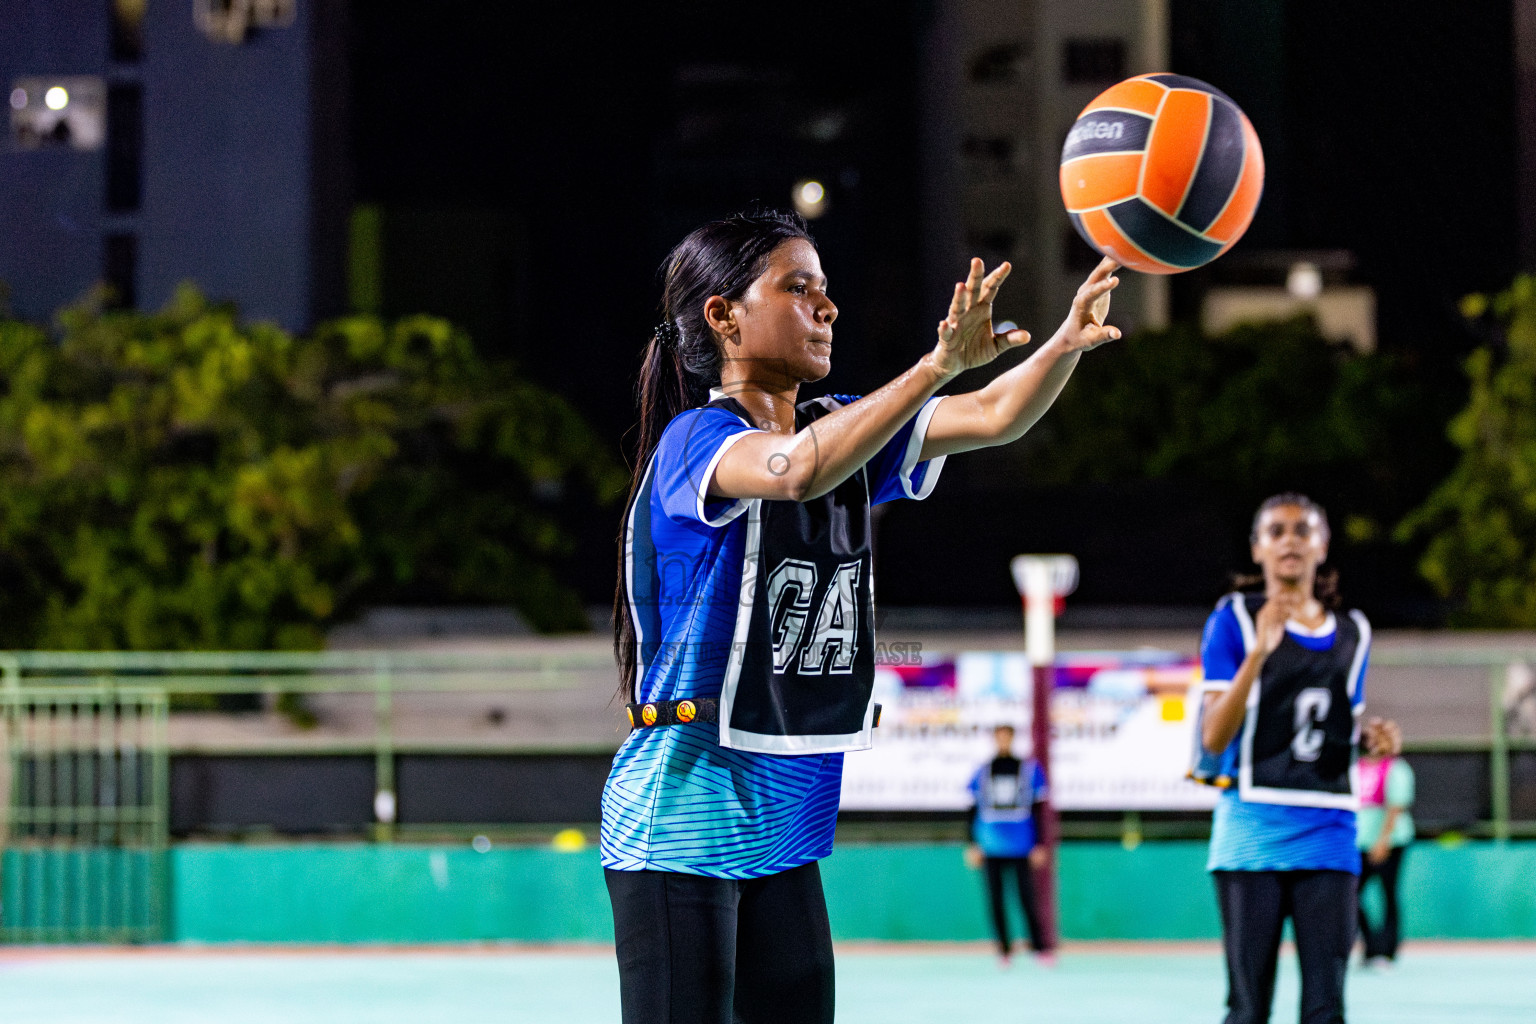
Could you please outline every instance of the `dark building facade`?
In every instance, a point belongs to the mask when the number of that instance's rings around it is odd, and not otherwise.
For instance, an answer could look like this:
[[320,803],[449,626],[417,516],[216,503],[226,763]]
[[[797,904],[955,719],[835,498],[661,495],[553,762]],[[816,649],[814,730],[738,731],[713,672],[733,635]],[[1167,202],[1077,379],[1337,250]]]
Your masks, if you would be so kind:
[[243,5],[201,0],[196,3],[147,3],[141,0],[0,0],[0,83],[9,98],[10,125],[0,151],[0,270],[16,314],[40,319],[104,281],[122,304],[158,308],[187,280],[215,298],[236,300],[245,315],[297,329],[342,307],[348,187],[344,124],[346,107],[345,4],[270,0]]

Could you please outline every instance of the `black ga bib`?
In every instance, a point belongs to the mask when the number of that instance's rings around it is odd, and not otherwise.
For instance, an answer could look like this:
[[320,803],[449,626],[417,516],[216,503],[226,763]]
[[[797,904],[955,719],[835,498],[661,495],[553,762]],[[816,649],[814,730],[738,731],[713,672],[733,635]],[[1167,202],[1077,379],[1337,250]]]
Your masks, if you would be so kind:
[[[1329,650],[1315,651],[1302,646],[1288,633],[1268,658],[1249,695],[1240,748],[1239,794],[1244,801],[1355,810],[1358,805],[1354,757],[1359,735],[1353,701],[1370,639],[1370,625],[1359,611],[1337,616],[1335,639]],[[1241,595],[1232,604],[1248,651],[1255,644],[1254,618],[1264,602],[1263,595]]]
[[[810,754],[866,749],[872,745],[874,656],[870,496],[862,467],[827,495],[805,502],[753,500],[743,516],[747,528],[740,595],[731,654],[722,690],[719,725],[721,746],[775,754]],[[796,407],[797,431],[838,407],[831,400],[814,400]],[[732,398],[711,402],[752,422],[745,409]]]

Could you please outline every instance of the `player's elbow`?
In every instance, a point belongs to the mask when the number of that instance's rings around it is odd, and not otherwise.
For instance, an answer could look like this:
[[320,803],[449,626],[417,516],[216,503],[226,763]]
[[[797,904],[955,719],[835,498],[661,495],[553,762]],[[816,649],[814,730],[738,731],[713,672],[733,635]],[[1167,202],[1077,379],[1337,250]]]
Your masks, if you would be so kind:
[[1043,411],[1030,402],[1020,401],[1016,405],[1004,406],[997,404],[988,409],[984,421],[986,425],[984,432],[988,439],[985,443],[987,447],[1008,445],[1020,440],[1040,419]]
[[1011,396],[995,394],[992,388],[986,388],[969,396],[972,400],[965,410],[966,414],[968,433],[975,439],[977,447],[991,447],[1006,444],[1015,439],[1013,435],[1013,418],[1004,402]]
[[782,486],[779,500],[785,500],[802,503],[817,496],[811,489],[809,483],[791,483]]
[[776,454],[770,461],[769,472],[775,481],[774,485],[781,500],[803,502],[820,495],[816,489],[817,466],[815,458],[808,457],[797,447],[788,452]]

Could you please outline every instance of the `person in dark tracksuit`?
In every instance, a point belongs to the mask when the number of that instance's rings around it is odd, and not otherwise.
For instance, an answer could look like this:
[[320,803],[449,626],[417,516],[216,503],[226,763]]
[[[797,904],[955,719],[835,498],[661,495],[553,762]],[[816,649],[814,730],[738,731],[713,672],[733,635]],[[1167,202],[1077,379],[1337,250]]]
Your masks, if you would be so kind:
[[1251,534],[1251,556],[1262,569],[1263,593],[1229,593],[1208,619],[1201,646],[1204,677],[1194,778],[1225,788],[1214,813],[1208,867],[1214,876],[1222,922],[1228,981],[1227,1024],[1265,1024],[1271,1015],[1279,946],[1286,917],[1292,922],[1302,979],[1301,1024],[1343,1024],[1344,980],[1355,932],[1357,882],[1355,757],[1371,636],[1370,624],[1360,612],[1337,609],[1336,574],[1318,569],[1327,557],[1329,534],[1325,510],[1301,494],[1282,494],[1264,501],[1255,517]]
[[1027,928],[1031,950],[1042,962],[1051,963],[1051,955],[1045,948],[1035,899],[1033,869],[1044,869],[1049,849],[1038,841],[1036,826],[1039,810],[1049,796],[1043,769],[1033,758],[1020,759],[1013,754],[1014,728],[1003,724],[994,731],[998,755],[978,769],[968,785],[973,801],[969,821],[973,844],[966,853],[972,867],[984,867],[993,925],[1002,964],[1007,967],[1011,960],[1011,939],[1005,903],[1005,875],[1014,877]]

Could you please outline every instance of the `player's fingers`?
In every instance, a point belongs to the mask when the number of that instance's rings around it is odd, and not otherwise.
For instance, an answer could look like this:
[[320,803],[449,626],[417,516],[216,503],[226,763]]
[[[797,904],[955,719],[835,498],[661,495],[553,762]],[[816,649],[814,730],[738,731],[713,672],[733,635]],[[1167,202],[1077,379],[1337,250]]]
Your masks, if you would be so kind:
[[992,302],[1001,285],[1007,278],[1011,271],[1011,266],[1006,260],[985,277],[981,283],[978,300],[983,303],[988,303]]
[[999,349],[1006,349],[1027,344],[1032,338],[1028,331],[1019,329],[995,334],[994,337]]
[[1094,282],[1088,282],[1083,285],[1079,293],[1085,300],[1090,303],[1105,294],[1117,287],[1121,280],[1117,277],[1107,277]]
[[970,264],[970,269],[964,286],[974,301],[980,289],[984,276],[984,263],[978,258],[973,257]]
[[1087,347],[1094,348],[1106,343],[1117,340],[1122,336],[1119,328],[1097,325],[1091,325],[1083,330],[1083,336],[1088,343]]
[[1090,284],[1107,277],[1119,268],[1119,264],[1112,258],[1105,256],[1098,264],[1091,273],[1086,281]]
[[969,305],[969,297],[963,283],[956,283],[950,307],[947,315],[950,320],[956,319],[965,312]]

